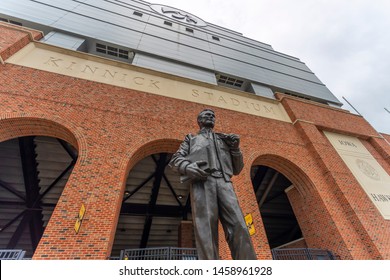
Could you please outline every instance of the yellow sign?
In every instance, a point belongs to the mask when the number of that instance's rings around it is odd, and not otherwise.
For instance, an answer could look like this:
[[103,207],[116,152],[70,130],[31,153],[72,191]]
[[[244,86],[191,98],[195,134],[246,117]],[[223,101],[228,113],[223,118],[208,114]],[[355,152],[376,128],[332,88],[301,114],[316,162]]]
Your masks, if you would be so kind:
[[245,216],[245,221],[248,228],[248,229],[250,236],[254,235],[256,231],[255,232],[255,228],[253,222],[252,216],[253,215],[249,214]]
[[74,227],[76,233],[78,233],[81,226],[81,221],[78,217],[77,219]]
[[86,209],[83,203],[81,207],[82,208],[80,208],[78,216],[74,227],[76,234],[79,232],[81,225],[83,219],[86,211]]
[[82,205],[79,212],[79,216],[78,216],[80,220],[82,220],[84,216],[86,209],[83,203]]

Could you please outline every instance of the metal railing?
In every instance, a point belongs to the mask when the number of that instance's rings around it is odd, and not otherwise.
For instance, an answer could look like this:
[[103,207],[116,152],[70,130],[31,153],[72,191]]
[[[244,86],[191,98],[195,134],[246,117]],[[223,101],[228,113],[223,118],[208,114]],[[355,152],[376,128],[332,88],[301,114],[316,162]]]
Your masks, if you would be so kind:
[[132,249],[126,249],[121,251],[120,258],[122,260],[198,260],[197,252],[195,248],[187,248],[165,247],[160,247],[158,248]]
[[22,260],[26,252],[27,251],[20,250],[16,250],[0,249],[0,260]]
[[334,260],[336,259],[332,252],[327,250],[318,249],[304,248],[299,248],[295,249],[291,248],[293,249],[273,249],[271,250],[272,254],[274,260]]
[[[187,248],[165,247],[160,247],[156,248],[130,249],[121,250],[121,253],[119,259],[122,260],[197,260],[198,258],[197,252],[195,248]],[[271,249],[273,259],[276,260],[335,260],[336,258],[331,251],[321,249],[301,248],[294,248],[290,249]]]

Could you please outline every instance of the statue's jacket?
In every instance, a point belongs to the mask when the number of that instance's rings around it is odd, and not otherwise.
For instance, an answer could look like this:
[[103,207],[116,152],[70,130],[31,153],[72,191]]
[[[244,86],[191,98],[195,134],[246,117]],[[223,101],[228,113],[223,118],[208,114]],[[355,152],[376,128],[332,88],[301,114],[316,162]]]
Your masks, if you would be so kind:
[[169,165],[176,171],[182,175],[182,181],[186,181],[185,175],[185,169],[188,164],[198,161],[203,161],[207,163],[201,166],[201,168],[211,173],[215,171],[220,171],[225,181],[229,182],[231,177],[240,173],[243,167],[243,157],[239,148],[233,149],[222,139],[226,139],[226,134],[218,133],[212,133],[212,137],[208,137],[206,133],[200,133],[196,135],[188,134],[180,146],[177,152],[173,155]]

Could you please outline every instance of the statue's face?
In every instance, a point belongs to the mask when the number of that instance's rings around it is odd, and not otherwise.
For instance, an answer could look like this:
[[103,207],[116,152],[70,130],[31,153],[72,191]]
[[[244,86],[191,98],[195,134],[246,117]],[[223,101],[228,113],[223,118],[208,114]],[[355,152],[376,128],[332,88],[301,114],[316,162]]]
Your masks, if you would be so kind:
[[211,111],[204,111],[199,115],[198,120],[199,125],[202,129],[202,127],[213,128],[215,123],[215,114]]

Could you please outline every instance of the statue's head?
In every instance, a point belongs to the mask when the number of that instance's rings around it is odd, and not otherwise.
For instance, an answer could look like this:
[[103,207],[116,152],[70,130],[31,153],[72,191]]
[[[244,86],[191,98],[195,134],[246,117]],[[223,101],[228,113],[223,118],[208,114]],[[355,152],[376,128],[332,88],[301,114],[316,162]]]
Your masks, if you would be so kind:
[[215,114],[213,110],[208,108],[203,110],[198,114],[197,121],[200,128],[206,127],[207,128],[214,128],[215,122]]

